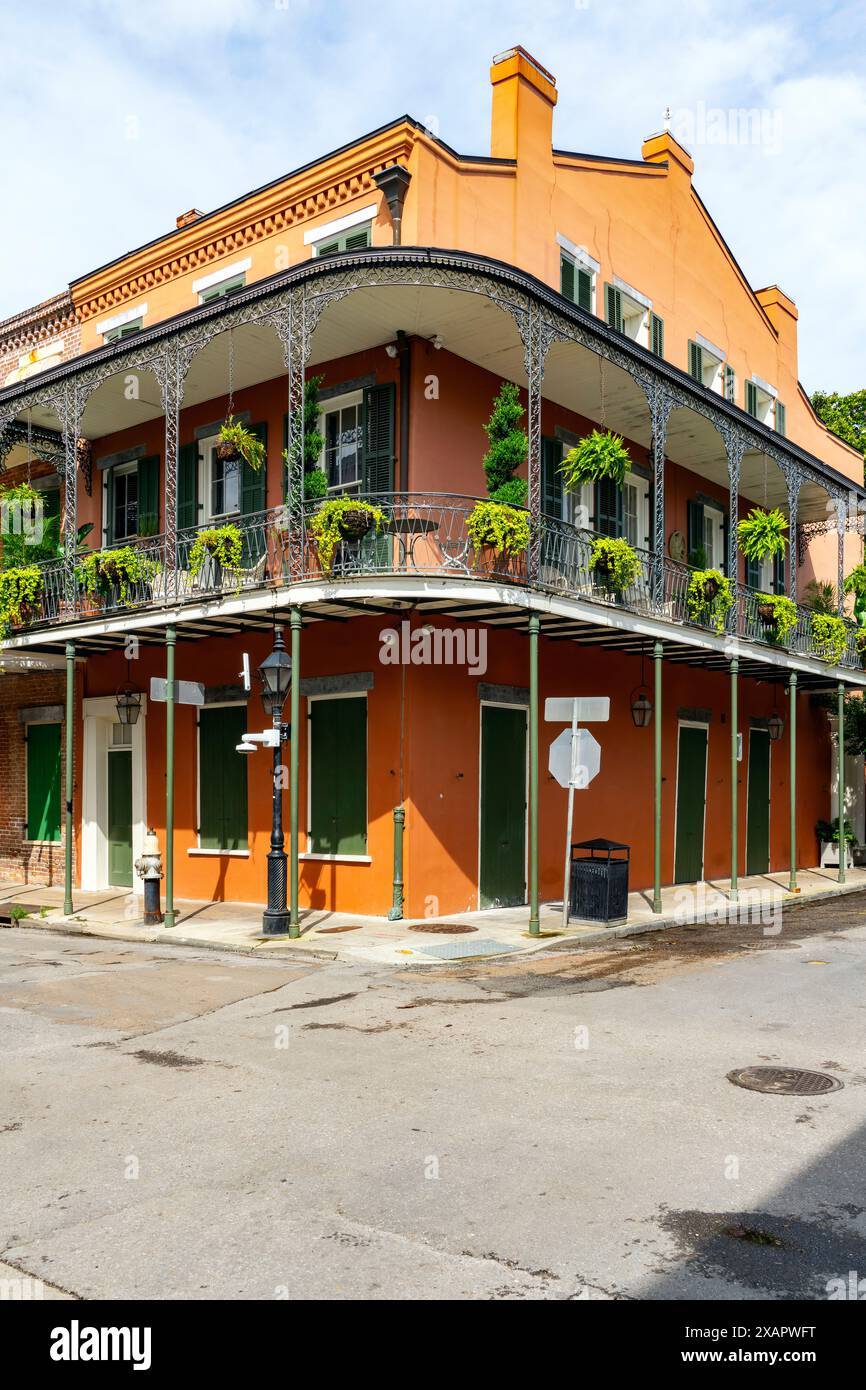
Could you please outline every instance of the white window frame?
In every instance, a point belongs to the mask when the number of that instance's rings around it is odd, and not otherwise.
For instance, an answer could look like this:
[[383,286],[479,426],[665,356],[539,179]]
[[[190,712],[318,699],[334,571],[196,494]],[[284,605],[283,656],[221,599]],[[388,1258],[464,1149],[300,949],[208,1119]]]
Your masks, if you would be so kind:
[[107,335],[112,334],[115,330],[129,325],[139,319],[143,322],[148,312],[148,304],[147,302],[134,306],[97,324],[96,331],[102,336],[104,341],[112,341]]
[[778,394],[776,388],[754,374],[750,378],[751,383],[755,386],[757,394],[758,414],[753,417],[771,429],[775,429],[775,405]]
[[625,488],[634,486],[637,491],[637,508],[636,512],[637,536],[633,544],[640,550],[647,550],[651,549],[650,540],[650,484],[649,479],[639,474],[630,471],[625,474],[623,485],[623,508],[624,536],[628,539],[625,529]]
[[[707,554],[707,568],[724,571],[726,561],[724,539],[724,510],[720,504],[702,502],[704,529],[702,539],[704,549]],[[707,528],[708,522],[712,528],[713,554],[709,552],[707,545]]]
[[212,434],[197,440],[199,460],[198,465],[198,481],[199,497],[202,502],[201,514],[204,524],[222,520],[229,521],[242,517],[243,496],[242,491],[242,472],[238,464],[239,490],[237,511],[216,513],[211,510],[212,492],[213,449],[219,441],[219,430]]
[[[362,699],[368,701],[368,691],[348,691],[343,692],[325,692],[307,696],[306,728],[307,734],[307,821],[306,834],[307,850],[297,856],[302,860],[321,862],[348,863],[367,865],[372,864],[372,855],[324,854],[312,851],[312,760],[311,711],[313,703],[318,700],[351,699]],[[366,741],[365,818],[369,846],[369,787],[370,783],[369,740],[369,707],[366,703],[365,737]]]
[[221,268],[209,274],[194,281],[192,287],[193,293],[197,298],[199,304],[205,302],[202,298],[203,293],[218,286],[222,285],[227,281],[234,280],[249,271],[252,266],[252,259],[248,257],[243,260]]
[[556,239],[561,251],[574,262],[576,269],[580,269],[589,273],[591,280],[591,293],[590,312],[597,314],[597,290],[600,271],[600,263],[591,256],[585,247],[579,246],[557,231]]
[[612,282],[615,289],[620,292],[623,324],[622,330],[631,340],[648,349],[650,345],[650,322],[652,311],[652,301],[626,282],[615,276]]
[[364,392],[362,388],[320,401],[320,417],[319,426],[323,439],[323,443],[318,466],[324,473],[327,481],[328,476],[327,463],[327,432],[325,416],[355,406],[359,407],[359,438],[360,468],[358,482],[348,488],[344,485],[328,486],[328,495],[337,496],[346,491],[354,492],[356,488],[359,493],[363,490],[364,464],[363,451],[363,408]]
[[[724,397],[725,385],[725,365],[727,360],[725,352],[700,334],[696,333],[693,341],[702,349],[703,373],[702,385]],[[708,365],[709,358],[712,365]]]
[[[247,848],[237,850],[215,849],[202,847],[200,841],[201,796],[200,774],[201,766],[200,725],[200,712],[196,711],[196,846],[189,848],[187,852],[189,856],[228,858],[249,858],[251,852],[249,848],[250,826],[249,783],[248,786],[247,833]],[[248,700],[228,700],[219,702],[211,702],[201,707],[202,711],[230,707],[243,707],[248,711]]]
[[114,534],[114,515],[109,516],[109,506],[114,500],[112,495],[113,490],[109,486],[109,473],[115,482],[119,476],[127,476],[133,473],[138,474],[138,459],[115,465],[105,471],[103,486],[103,539],[110,534],[112,538],[112,544],[121,541],[125,542],[137,538],[140,500],[138,496],[136,503],[137,510],[135,531],[127,532],[121,537]]
[[332,221],[320,224],[305,231],[303,240],[305,247],[313,246],[315,255],[315,246],[322,241],[328,241],[341,234],[367,223],[373,223],[378,213],[378,205],[373,203]]

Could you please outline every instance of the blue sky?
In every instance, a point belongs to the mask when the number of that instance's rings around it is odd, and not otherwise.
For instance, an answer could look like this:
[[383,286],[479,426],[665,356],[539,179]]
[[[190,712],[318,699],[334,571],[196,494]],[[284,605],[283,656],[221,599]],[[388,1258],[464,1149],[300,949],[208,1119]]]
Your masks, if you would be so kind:
[[[737,0],[544,0],[499,0],[377,1],[371,7],[332,0],[43,0],[39,5],[2,6],[0,44],[6,59],[0,97],[4,183],[0,317],[62,290],[69,280],[173,227],[176,214],[192,206],[208,210],[407,111],[463,152],[488,153],[490,108],[488,69],[492,54],[520,42],[556,75],[560,96],[553,136],[558,147],[638,157],[642,138],[659,128],[667,105],[696,157],[696,186],[754,287],[779,282],[800,309],[800,375],[808,390],[866,387],[866,182],[862,174],[866,134],[866,8],[860,3],[747,3]],[[757,110],[761,116],[742,139],[738,110]]]

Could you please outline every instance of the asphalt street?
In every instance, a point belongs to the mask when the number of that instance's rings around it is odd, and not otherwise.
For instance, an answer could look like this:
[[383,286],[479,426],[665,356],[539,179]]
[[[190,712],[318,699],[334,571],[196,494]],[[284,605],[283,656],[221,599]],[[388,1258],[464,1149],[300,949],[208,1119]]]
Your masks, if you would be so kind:
[[[150,945],[118,944],[15,928],[0,932],[0,1278],[38,1278],[55,1297],[191,1299],[827,1299],[832,1280],[866,1277],[866,1058],[866,901],[859,896],[787,914],[777,935],[756,926],[683,928],[627,940],[603,951],[560,949],[518,960],[399,970],[257,958]],[[843,1088],[818,1096],[763,1095],[734,1086],[726,1074],[747,1065],[788,1065],[828,1072]]]

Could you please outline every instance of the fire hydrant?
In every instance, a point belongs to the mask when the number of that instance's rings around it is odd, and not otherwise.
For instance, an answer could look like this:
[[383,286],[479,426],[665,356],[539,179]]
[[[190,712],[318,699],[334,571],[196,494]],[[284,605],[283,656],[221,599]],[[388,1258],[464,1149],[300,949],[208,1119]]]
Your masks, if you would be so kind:
[[160,901],[160,882],[164,874],[159,843],[154,831],[150,829],[144,838],[143,851],[135,863],[135,869],[144,882],[144,925],[159,925],[164,921]]

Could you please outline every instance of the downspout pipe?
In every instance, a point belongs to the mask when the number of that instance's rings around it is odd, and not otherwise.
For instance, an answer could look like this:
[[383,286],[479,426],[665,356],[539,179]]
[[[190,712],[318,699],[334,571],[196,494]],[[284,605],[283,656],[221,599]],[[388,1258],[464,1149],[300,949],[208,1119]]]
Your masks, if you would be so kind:
[[67,643],[65,648],[66,666],[65,753],[65,802],[64,887],[64,915],[71,916],[73,912],[72,888],[73,870],[73,836],[74,832],[73,815],[74,783],[74,692],[75,670],[75,647],[73,643]]
[[383,193],[387,202],[392,223],[393,245],[400,245],[402,234],[402,217],[406,193],[411,179],[411,174],[405,166],[394,164],[373,175],[374,181]]
[[401,494],[407,493],[409,488],[409,451],[410,417],[411,353],[411,341],[407,333],[401,329],[396,332],[396,342],[399,364],[399,438],[398,489]]

